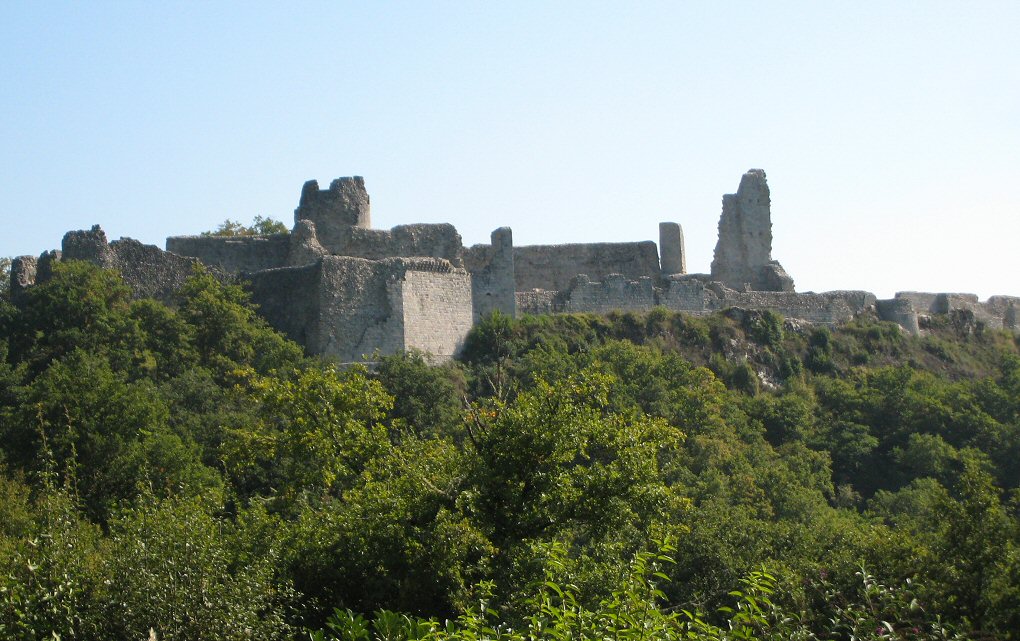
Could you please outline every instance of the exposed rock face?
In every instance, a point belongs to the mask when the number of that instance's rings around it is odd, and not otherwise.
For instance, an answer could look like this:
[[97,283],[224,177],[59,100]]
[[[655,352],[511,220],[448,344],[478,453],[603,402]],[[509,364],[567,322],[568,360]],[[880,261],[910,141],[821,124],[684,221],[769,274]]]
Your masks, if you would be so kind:
[[728,287],[740,291],[748,289],[756,291],[794,291],[793,281],[778,262],[771,258],[772,239],[770,209],[770,194],[764,170],[752,169],[743,175],[737,193],[724,195],[722,213],[719,224],[719,236],[711,269],[712,279],[723,283]]

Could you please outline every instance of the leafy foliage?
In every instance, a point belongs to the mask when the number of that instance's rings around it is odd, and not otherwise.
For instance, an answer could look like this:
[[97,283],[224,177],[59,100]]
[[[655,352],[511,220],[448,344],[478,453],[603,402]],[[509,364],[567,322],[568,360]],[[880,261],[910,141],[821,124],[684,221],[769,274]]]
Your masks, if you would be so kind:
[[386,639],[467,638],[887,639],[1018,638],[1020,601],[1020,351],[1017,337],[988,329],[964,333],[957,322],[931,323],[921,339],[904,335],[894,326],[864,318],[839,328],[810,328],[770,313],[733,310],[699,319],[667,312],[484,318],[469,337],[461,361],[435,366],[422,353],[382,357],[372,372],[310,358],[259,319],[243,290],[198,270],[172,306],[133,299],[115,273],[70,261],[56,264],[53,278],[0,305],[0,631],[4,638],[156,638],[299,638]]
[[227,219],[214,230],[202,232],[201,236],[226,236],[230,237],[243,236],[259,236],[289,233],[289,229],[282,222],[256,214],[250,226],[237,221]]

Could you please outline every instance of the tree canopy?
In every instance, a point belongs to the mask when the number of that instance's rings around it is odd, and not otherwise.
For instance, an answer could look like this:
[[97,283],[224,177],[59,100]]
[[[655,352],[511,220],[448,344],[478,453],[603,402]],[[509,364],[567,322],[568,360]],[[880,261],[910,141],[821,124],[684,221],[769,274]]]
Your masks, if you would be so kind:
[[115,273],[69,260],[14,302],[0,300],[0,625],[3,638],[129,638],[204,639],[622,638],[733,639],[878,639],[1019,638],[1020,596],[1020,349],[1016,335],[984,328],[968,333],[935,323],[923,338],[907,336],[891,325],[864,318],[839,328],[808,328],[768,313],[731,313],[699,318],[667,313],[485,318],[469,337],[462,360],[435,366],[419,353],[383,357],[372,370],[311,358],[257,317],[244,291],[197,270],[173,306],[133,298]]

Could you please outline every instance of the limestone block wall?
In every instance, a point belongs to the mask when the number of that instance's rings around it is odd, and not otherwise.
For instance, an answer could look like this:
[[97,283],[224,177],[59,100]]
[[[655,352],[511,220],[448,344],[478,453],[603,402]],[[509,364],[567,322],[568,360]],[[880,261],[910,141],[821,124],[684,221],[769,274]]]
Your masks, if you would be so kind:
[[999,295],[990,297],[983,305],[984,309],[992,318],[1001,319],[1002,328],[1015,331],[1020,330],[1020,297]]
[[918,335],[920,331],[917,312],[909,299],[905,298],[895,298],[886,300],[876,300],[876,310],[878,317],[882,320],[896,323],[913,335]]
[[794,318],[818,324],[831,325],[848,321],[875,304],[876,299],[873,294],[861,291],[837,291],[820,293],[766,292],[737,292],[728,289],[723,296],[713,303],[714,309],[724,309],[728,307],[739,307],[751,309],[769,309],[777,312],[788,318]]
[[334,357],[343,362],[360,362],[377,350],[382,354],[394,354],[404,349],[404,335],[401,286],[394,266],[355,257],[326,256],[321,261],[321,276],[318,293],[319,309],[316,342],[307,346],[310,352]]
[[136,298],[152,298],[166,302],[174,300],[187,279],[193,274],[197,261],[192,259],[165,252],[154,245],[148,245],[132,239],[124,238],[110,243],[110,247],[115,257],[115,266],[120,272],[124,280],[131,288]]
[[635,281],[629,280],[624,275],[614,274],[607,277],[601,282],[592,282],[583,276],[579,276],[571,283],[562,311],[567,312],[580,312],[605,313],[615,310],[623,310],[640,312],[647,311],[657,306],[658,302],[652,279],[646,276]]
[[699,275],[668,280],[665,287],[655,287],[653,278],[641,278],[634,282],[619,275],[611,275],[601,282],[594,282],[583,276],[577,277],[567,289],[557,292],[545,290],[518,293],[518,308],[523,313],[604,313],[615,310],[634,311],[647,311],[657,306],[684,313],[702,315],[732,307],[751,309],[770,309],[790,318],[800,319],[813,323],[831,325],[847,321],[876,304],[874,295],[861,291],[838,291],[822,293],[766,292],[740,292],[726,288],[721,283],[708,281]]
[[723,195],[723,205],[719,225],[719,234],[711,269],[712,280],[721,282],[729,288],[741,290],[747,284],[752,290],[783,291],[792,292],[794,288],[793,281],[778,262],[771,258],[772,230],[770,207],[770,194],[764,170],[753,168],[743,175],[737,193]]
[[659,301],[661,305],[675,311],[682,311],[694,314],[704,313],[707,308],[705,302],[713,298],[712,292],[706,290],[706,283],[695,277],[667,281],[667,286],[659,292]]
[[535,289],[550,290],[565,290],[573,277],[584,273],[593,281],[601,281],[611,274],[620,274],[633,281],[642,277],[657,278],[660,274],[658,251],[655,242],[651,241],[640,242],[520,246],[514,248],[514,262],[516,291],[527,291]]
[[252,272],[280,267],[287,265],[290,242],[289,234],[276,234],[268,236],[239,236],[235,237],[217,236],[179,236],[166,238],[166,250],[178,255],[196,258],[206,265],[228,273]]
[[962,303],[966,305],[976,304],[980,301],[976,295],[965,293],[936,293],[926,292],[906,291],[896,293],[894,298],[908,300],[916,311],[922,313],[947,313],[951,302],[955,301],[958,305]]
[[399,282],[401,291],[405,350],[415,349],[430,353],[438,362],[448,360],[459,354],[474,321],[471,278],[465,270],[454,270],[449,272],[429,271],[407,271]]
[[673,222],[662,222],[659,226],[659,244],[661,271],[663,275],[678,274],[686,274],[686,254],[683,234],[681,226]]
[[[306,330],[310,340],[306,345],[309,352],[335,357],[341,362],[360,362],[376,353],[387,355],[413,348],[431,352],[440,360],[452,357],[458,352],[472,324],[471,281],[466,271],[455,268],[447,261],[433,258],[391,258],[375,261],[354,257],[328,256],[311,268],[318,269],[317,304],[314,329]],[[294,310],[297,316],[315,311]],[[297,271],[310,268],[288,268]]]
[[463,247],[461,238],[454,225],[445,224],[418,224],[397,226],[389,230],[366,229],[358,227],[348,227],[335,234],[330,242],[325,241],[322,234],[318,233],[319,242],[332,254],[378,260],[394,257],[429,257],[445,259],[456,266],[460,266]]
[[464,266],[471,276],[473,309],[475,321],[497,310],[511,317],[516,316],[515,269],[513,252],[512,233],[510,228],[505,227],[492,231],[490,245],[476,245],[464,250],[463,257]]

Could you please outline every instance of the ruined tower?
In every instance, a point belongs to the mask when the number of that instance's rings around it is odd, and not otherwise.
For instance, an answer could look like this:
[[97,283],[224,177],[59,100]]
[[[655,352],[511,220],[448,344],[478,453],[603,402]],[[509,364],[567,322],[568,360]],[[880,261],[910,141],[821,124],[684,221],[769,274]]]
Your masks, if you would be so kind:
[[711,278],[739,291],[747,289],[761,291],[794,291],[794,282],[780,264],[771,258],[772,240],[770,202],[770,194],[764,170],[752,169],[743,175],[737,193],[724,195],[722,213],[719,224],[719,236],[711,268]]
[[295,225],[306,219],[314,223],[317,239],[323,246],[333,252],[338,253],[346,238],[347,231],[351,228],[371,229],[370,201],[363,178],[359,176],[335,178],[327,190],[320,189],[317,180],[309,180],[303,186],[298,207],[295,211]]

